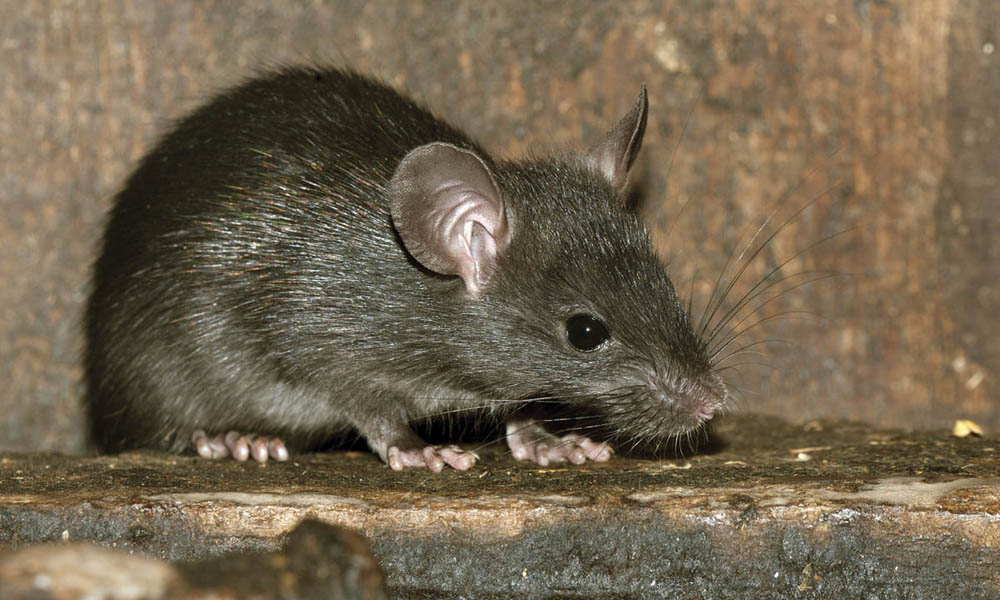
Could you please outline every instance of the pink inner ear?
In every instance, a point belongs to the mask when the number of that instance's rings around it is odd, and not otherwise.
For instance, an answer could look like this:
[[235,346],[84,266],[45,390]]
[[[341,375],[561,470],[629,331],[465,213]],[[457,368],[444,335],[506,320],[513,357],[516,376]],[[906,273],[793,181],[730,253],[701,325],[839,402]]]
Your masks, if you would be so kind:
[[498,189],[486,164],[472,152],[445,143],[434,143],[417,148],[405,156],[389,184],[390,208],[394,225],[410,254],[427,268],[439,273],[459,276],[472,296],[478,295],[493,271],[498,254],[505,249],[509,239],[505,209]]
[[459,275],[465,283],[468,291],[475,296],[487,281],[495,265],[497,254],[497,234],[505,235],[506,223],[502,214],[498,215],[493,204],[482,197],[477,190],[471,190],[465,187],[465,182],[443,182],[441,188],[432,192],[430,196],[440,200],[425,218],[427,248],[431,250],[436,260],[441,259],[448,273]]

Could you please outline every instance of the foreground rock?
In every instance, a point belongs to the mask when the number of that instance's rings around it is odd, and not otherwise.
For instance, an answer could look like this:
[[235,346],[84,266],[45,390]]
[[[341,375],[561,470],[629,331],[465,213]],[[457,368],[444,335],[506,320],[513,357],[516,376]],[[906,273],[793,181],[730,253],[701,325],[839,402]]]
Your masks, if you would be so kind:
[[172,565],[166,561],[136,556],[87,543],[41,544],[0,556],[0,597],[8,600],[73,599],[106,600],[207,600],[259,598],[281,598],[291,600],[383,600],[387,598],[379,569],[364,540],[350,531],[313,521],[305,521],[294,530],[282,550],[269,553],[236,553],[215,559]]

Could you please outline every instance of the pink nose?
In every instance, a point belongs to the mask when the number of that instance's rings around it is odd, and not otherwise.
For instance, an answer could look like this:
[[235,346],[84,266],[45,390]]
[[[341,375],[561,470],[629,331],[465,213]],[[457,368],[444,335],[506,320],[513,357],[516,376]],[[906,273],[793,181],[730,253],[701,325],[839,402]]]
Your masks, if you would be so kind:
[[696,409],[695,414],[699,419],[704,420],[710,420],[714,415],[714,408],[707,406],[701,406]]

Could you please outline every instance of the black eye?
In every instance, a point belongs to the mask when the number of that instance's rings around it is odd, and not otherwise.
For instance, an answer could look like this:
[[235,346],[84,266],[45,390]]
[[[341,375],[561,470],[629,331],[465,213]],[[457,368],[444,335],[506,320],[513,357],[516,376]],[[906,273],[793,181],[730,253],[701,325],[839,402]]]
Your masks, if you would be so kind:
[[567,340],[577,349],[586,352],[592,351],[608,340],[610,335],[607,325],[601,320],[591,315],[585,314],[578,314],[570,317],[566,323]]

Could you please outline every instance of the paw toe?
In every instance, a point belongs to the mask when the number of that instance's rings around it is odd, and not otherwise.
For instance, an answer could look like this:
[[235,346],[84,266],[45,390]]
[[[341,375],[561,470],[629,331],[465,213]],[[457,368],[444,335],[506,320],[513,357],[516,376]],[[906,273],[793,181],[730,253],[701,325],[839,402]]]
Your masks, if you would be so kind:
[[289,451],[281,439],[277,438],[270,438],[268,445],[268,452],[271,458],[277,461],[282,462],[288,461],[290,457]]
[[457,446],[453,445],[449,446],[438,448],[438,455],[449,465],[457,470],[467,470],[474,466],[479,457],[475,452],[466,451]]

